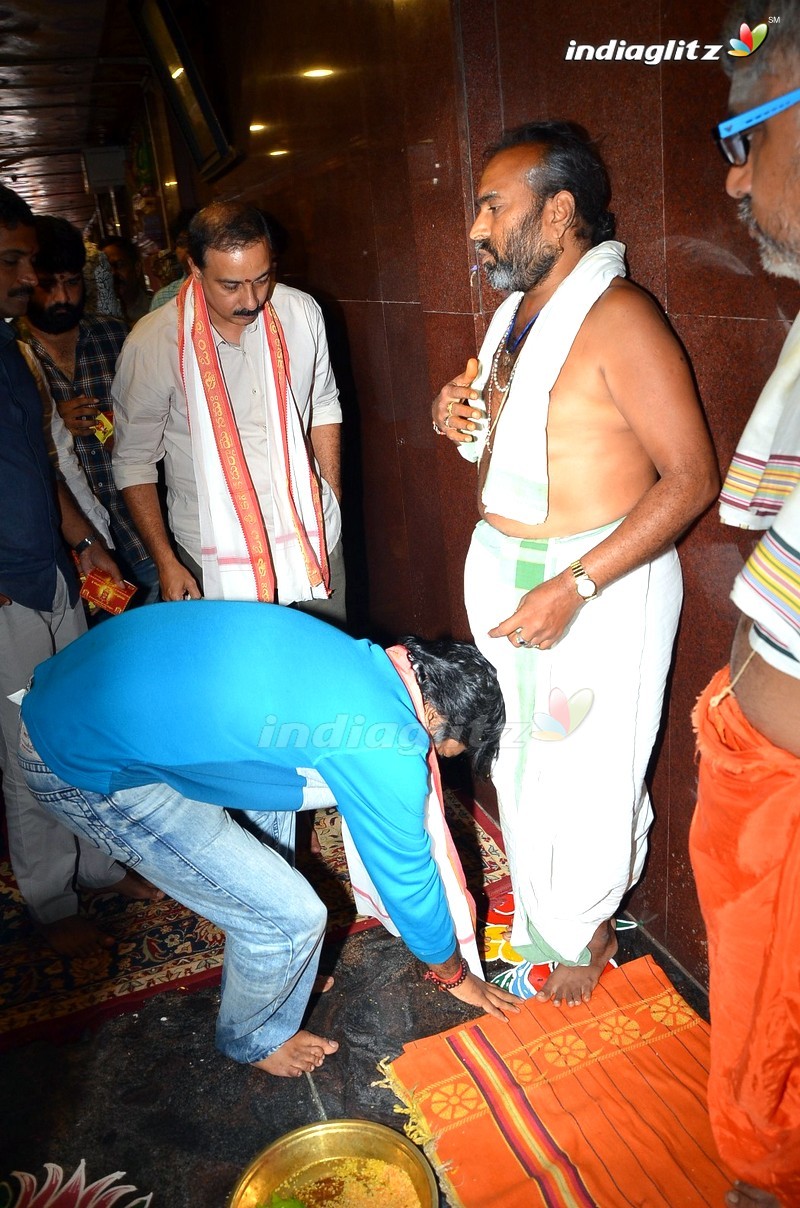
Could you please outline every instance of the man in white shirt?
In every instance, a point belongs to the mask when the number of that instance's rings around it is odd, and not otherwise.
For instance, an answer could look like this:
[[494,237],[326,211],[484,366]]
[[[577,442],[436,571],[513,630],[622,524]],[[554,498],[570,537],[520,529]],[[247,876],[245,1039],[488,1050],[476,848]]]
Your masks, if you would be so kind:
[[[344,576],[340,545],[340,407],[319,306],[307,294],[274,282],[273,256],[267,223],[257,208],[236,202],[214,202],[194,216],[189,232],[190,277],[177,298],[141,320],[124,345],[112,390],[115,408],[114,474],[132,516],[157,565],[164,600],[200,596],[296,604],[331,621],[344,621]],[[158,462],[164,460],[168,516],[174,547],[163,519],[157,490]]]

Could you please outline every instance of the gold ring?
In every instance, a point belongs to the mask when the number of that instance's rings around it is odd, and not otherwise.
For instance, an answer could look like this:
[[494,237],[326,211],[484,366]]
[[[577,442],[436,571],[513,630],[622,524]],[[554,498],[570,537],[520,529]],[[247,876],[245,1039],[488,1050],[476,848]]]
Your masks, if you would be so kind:
[[452,412],[454,404],[454,400],[451,399],[447,406],[447,415],[452,417]]

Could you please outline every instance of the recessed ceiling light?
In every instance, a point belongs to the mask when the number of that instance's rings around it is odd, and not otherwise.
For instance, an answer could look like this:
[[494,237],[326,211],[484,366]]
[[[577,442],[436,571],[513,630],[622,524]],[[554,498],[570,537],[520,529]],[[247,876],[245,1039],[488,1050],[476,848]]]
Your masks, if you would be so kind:
[[176,81],[184,72],[184,67],[180,66],[174,70],[171,74],[172,78]]
[[307,70],[301,73],[306,78],[324,78],[332,76],[335,72],[330,68],[320,67]]
[[285,149],[276,149],[269,152],[270,157],[279,157],[287,155],[289,152]]

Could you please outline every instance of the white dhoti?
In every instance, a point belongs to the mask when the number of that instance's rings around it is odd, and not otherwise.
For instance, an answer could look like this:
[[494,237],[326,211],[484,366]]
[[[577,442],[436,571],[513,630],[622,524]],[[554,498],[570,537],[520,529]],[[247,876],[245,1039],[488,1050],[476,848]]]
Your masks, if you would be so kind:
[[487,632],[515,612],[523,595],[540,582],[551,579],[602,541],[617,525],[561,539],[526,541],[507,537],[482,521],[475,530],[465,568],[465,599],[475,643],[498,670],[508,721],[493,775],[515,898],[511,945],[530,961],[588,964],[587,944],[600,924],[615,914],[623,895],[641,876],[652,812],[644,778],[660,722],[665,687],[682,600],[681,567],[674,547],[606,588],[579,610],[564,636],[548,651],[515,647],[505,638],[490,639]]

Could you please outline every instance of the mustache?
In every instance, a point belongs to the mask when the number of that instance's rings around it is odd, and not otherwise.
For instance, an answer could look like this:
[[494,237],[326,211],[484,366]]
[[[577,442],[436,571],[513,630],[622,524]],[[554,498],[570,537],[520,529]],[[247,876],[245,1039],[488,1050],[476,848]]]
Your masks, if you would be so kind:
[[260,306],[253,309],[242,308],[238,309],[233,312],[234,316],[243,317],[254,317],[260,313],[262,307]]
[[485,252],[493,258],[496,262],[500,259],[498,251],[496,247],[490,243],[488,239],[475,240],[474,243],[476,253]]
[[737,209],[740,220],[746,223],[752,221],[752,205],[750,195],[745,195],[739,199]]

